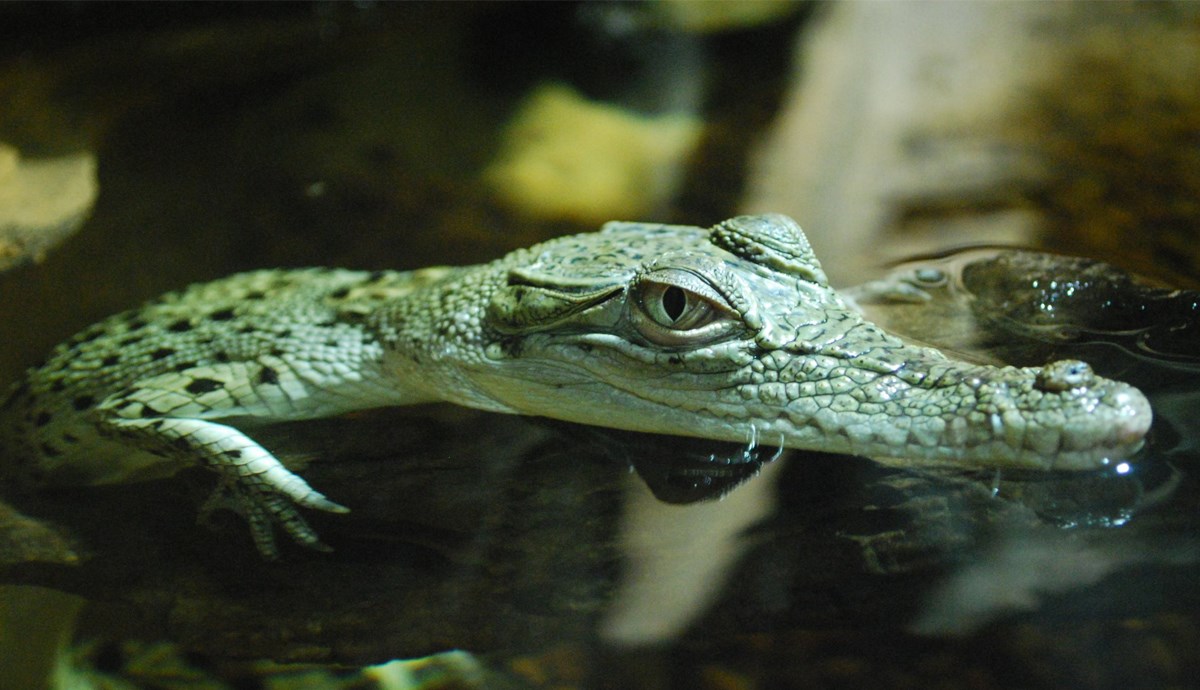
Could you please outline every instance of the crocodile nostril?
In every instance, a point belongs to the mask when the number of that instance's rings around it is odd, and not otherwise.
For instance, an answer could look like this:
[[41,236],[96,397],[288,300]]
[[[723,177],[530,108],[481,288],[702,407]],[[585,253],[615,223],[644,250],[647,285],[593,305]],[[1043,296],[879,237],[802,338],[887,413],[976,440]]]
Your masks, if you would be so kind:
[[1035,386],[1040,390],[1048,392],[1059,392],[1090,385],[1096,377],[1088,363],[1076,360],[1061,360],[1046,364],[1037,375]]

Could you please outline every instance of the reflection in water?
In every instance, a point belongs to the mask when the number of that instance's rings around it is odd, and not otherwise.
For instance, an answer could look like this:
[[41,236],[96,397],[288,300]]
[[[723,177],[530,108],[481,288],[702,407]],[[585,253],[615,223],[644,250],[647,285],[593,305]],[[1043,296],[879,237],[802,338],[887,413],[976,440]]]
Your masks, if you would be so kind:
[[997,475],[994,492],[1000,500],[1019,502],[1034,512],[1037,521],[993,525],[989,546],[960,565],[930,593],[911,628],[921,634],[967,634],[1002,616],[1035,611],[1070,592],[1106,581],[1136,566],[1159,568],[1192,567],[1200,557],[1200,542],[1196,537],[1196,469],[1200,421],[1196,414],[1200,398],[1200,293],[1160,287],[1100,261],[1021,250],[988,248],[957,251],[898,264],[886,278],[847,290],[868,315],[899,335],[984,360],[1029,365],[1067,356],[1088,361],[1101,373],[1134,384],[1150,397],[1156,422],[1146,449],[1105,473],[1078,475],[1026,475],[1010,472]]
[[1200,545],[1193,539],[1176,539],[1146,543],[1137,535],[1114,536],[1109,533],[1091,537],[1054,529],[1040,529],[1002,536],[971,563],[961,567],[934,588],[911,628],[916,633],[926,635],[962,635],[976,631],[1002,616],[1038,610],[1050,596],[1097,584],[1115,572],[1138,564],[1173,565],[1193,565],[1200,559]]
[[627,475],[621,485],[622,497],[617,532],[613,538],[624,565],[614,593],[604,610],[598,632],[607,644],[620,648],[662,644],[680,637],[727,588],[729,573],[743,558],[754,541],[746,534],[751,527],[769,518],[777,508],[778,478],[784,465],[782,449],[757,445],[754,439],[747,445],[631,432],[543,420],[543,425],[557,429],[566,437],[585,439],[612,462],[628,465],[638,476]]
[[778,462],[766,465],[756,478],[721,499],[684,507],[661,502],[640,482],[629,480],[618,540],[626,562],[625,571],[599,630],[606,643],[618,646],[645,645],[668,642],[680,636],[728,586],[729,573],[744,556],[750,544],[746,531],[773,513],[777,480],[785,462]]

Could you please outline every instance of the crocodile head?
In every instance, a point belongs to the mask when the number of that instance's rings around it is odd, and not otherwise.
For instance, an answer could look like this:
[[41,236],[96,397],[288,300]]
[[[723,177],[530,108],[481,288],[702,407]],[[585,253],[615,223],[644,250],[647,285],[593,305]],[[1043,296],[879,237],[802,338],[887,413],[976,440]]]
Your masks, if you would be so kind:
[[610,222],[601,232],[558,239],[513,254],[495,265],[506,273],[491,293],[482,317],[484,360],[468,374],[476,390],[511,411],[631,430],[768,444],[922,462],[947,462],[972,466],[1077,469],[1097,468],[1129,456],[1139,448],[1151,422],[1150,404],[1135,387],[1096,376],[1083,361],[1057,361],[1042,367],[994,367],[951,360],[936,350],[908,345],[867,321],[831,288],[800,227],[786,216],[739,216],[709,228]]

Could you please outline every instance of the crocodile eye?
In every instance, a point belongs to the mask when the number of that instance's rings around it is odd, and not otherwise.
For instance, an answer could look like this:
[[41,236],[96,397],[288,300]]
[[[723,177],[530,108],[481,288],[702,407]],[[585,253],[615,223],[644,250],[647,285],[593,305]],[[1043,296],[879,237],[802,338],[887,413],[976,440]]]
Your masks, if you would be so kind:
[[716,310],[708,300],[674,285],[652,284],[644,288],[640,296],[640,306],[647,316],[658,326],[680,331],[691,330],[708,324],[716,314]]
[[723,335],[739,322],[734,311],[718,293],[696,275],[686,271],[674,270],[653,273],[639,279],[633,289],[634,304],[631,312],[633,324],[641,335],[651,342],[661,345],[680,345],[710,342]]

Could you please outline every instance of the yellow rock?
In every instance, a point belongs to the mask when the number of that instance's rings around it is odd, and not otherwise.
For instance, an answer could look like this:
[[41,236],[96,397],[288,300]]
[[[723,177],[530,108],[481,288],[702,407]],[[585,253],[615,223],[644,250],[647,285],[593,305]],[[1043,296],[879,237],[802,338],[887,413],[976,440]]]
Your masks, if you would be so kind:
[[499,199],[521,213],[540,219],[573,221],[591,225],[615,219],[633,220],[648,217],[670,200],[676,189],[680,172],[702,129],[698,119],[689,115],[641,116],[608,104],[590,101],[563,85],[546,85],[536,90],[514,116],[497,159],[484,171],[484,179]]
[[48,249],[76,230],[89,212],[97,194],[96,163],[94,155],[83,153],[51,159],[22,161],[17,150],[0,142],[0,271],[28,260],[39,260]]
[[720,2],[700,0],[661,0],[645,5],[662,24],[680,30],[701,33],[709,33],[751,27],[784,19],[803,7],[797,0],[741,0]]

